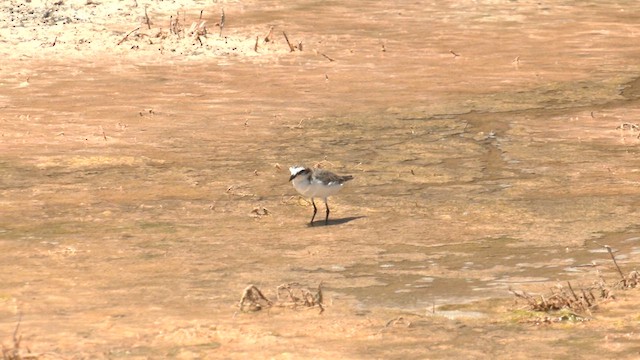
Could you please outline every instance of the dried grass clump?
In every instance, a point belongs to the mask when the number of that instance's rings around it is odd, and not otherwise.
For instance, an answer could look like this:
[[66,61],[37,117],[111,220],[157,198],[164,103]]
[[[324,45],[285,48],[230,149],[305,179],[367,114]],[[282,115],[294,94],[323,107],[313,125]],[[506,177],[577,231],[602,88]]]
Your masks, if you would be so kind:
[[294,309],[300,307],[308,308],[319,307],[320,313],[324,312],[322,289],[322,283],[319,284],[317,291],[313,292],[303,287],[298,283],[288,283],[277,286],[276,290],[276,301],[269,300],[255,285],[248,286],[243,292],[242,296],[238,305],[241,311],[259,311],[265,308],[275,307],[273,306],[290,308]]
[[590,313],[591,310],[597,307],[599,303],[612,297],[611,293],[608,288],[600,286],[596,287],[581,288],[576,292],[569,281],[566,287],[559,285],[551,289],[551,294],[545,296],[544,294],[536,296],[529,294],[524,291],[518,291],[509,289],[517,298],[524,299],[527,303],[530,310],[538,312],[550,312],[564,310],[568,310],[578,313]]
[[615,290],[623,290],[635,288],[640,284],[640,274],[635,270],[626,275],[623,272],[617,262],[610,246],[606,245],[601,245],[607,250],[621,278],[620,280],[612,284],[607,283],[601,275],[599,281],[589,286],[580,288],[575,290],[569,281],[566,287],[559,284],[554,288],[551,289],[551,294],[534,296],[523,291],[517,291],[510,288],[509,290],[516,298],[525,300],[529,310],[536,312],[543,312],[547,313],[558,312],[564,314],[553,321],[549,317],[545,317],[542,322],[544,323],[571,320],[586,320],[585,315],[591,315],[591,311],[596,309],[598,305],[604,302],[615,298],[614,293]]
[[19,332],[20,325],[21,321],[21,315],[12,336],[12,346],[7,347],[2,343],[2,360],[15,360],[36,359],[40,357],[36,354],[31,353],[30,348],[23,349],[21,346],[22,336]]

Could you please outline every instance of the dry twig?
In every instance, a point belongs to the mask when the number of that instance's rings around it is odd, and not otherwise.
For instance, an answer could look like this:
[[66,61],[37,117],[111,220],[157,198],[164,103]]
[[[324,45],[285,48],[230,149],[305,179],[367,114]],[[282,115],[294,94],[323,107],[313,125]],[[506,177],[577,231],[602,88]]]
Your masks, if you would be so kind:
[[[632,123],[628,123],[626,122],[621,124],[615,129],[620,130],[627,130],[640,131],[640,127],[638,124]],[[591,112],[592,116],[593,118],[593,112]]]
[[320,55],[321,55],[327,59],[331,62],[335,61],[334,59],[323,53],[320,53]]
[[220,27],[219,36],[222,37],[223,29],[225,25],[225,14],[224,9],[221,9],[221,19],[219,23],[219,29]]
[[291,44],[286,33],[286,32],[283,31],[283,34],[285,38],[286,42],[288,45],[290,49],[290,52],[294,52],[295,50],[294,46]]
[[272,39],[272,38],[274,26],[270,26],[269,32],[265,37],[263,41],[265,42],[263,43],[267,43],[273,40]]
[[616,260],[612,250],[610,246],[606,245],[604,245],[604,246],[608,252],[611,257],[618,272],[621,277],[622,280],[626,279],[623,273]]
[[145,6],[144,10],[145,20],[149,30],[151,29],[151,26],[149,17],[147,13],[147,6]]
[[606,245],[599,244],[599,243],[595,241],[593,242],[605,248],[609,254],[615,266],[617,271],[621,278],[621,280],[616,283],[615,287],[618,288],[624,289],[637,287],[640,282],[640,275],[637,271],[633,271],[625,276],[622,270],[618,264],[612,249],[610,246]]
[[141,27],[137,27],[137,28],[131,31],[124,36],[117,44],[118,45],[122,44],[125,40],[126,41],[131,34],[139,30],[140,28]]
[[265,297],[259,289],[255,285],[251,285],[244,289],[241,299],[240,298],[239,307],[241,311],[245,311],[248,306],[248,311],[257,311],[262,310],[264,306],[271,307],[273,303]]
[[405,317],[400,316],[398,317],[390,320],[385,324],[385,328],[386,327],[394,326],[400,324],[404,324],[408,327],[411,326],[411,322],[403,318]]

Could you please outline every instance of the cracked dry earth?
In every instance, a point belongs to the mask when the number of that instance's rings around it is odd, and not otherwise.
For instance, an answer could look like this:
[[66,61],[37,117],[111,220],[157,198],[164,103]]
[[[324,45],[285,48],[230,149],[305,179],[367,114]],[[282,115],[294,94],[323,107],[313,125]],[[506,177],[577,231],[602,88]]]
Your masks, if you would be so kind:
[[[509,292],[510,288],[541,295],[568,281],[576,288],[601,280],[617,282],[618,272],[602,244],[610,245],[622,270],[629,273],[640,263],[639,184],[639,5],[636,1],[598,2],[480,1],[422,2],[142,1],[34,1],[5,1],[0,7],[0,235],[0,339],[5,353],[42,359],[151,358],[430,358],[635,358],[639,357],[638,290],[620,291],[587,314],[573,317],[531,312]],[[333,219],[328,226],[306,226],[313,208],[288,184],[288,165],[317,165],[355,178],[331,202]],[[314,290],[322,283],[322,314],[317,306],[277,306],[253,312],[239,312],[238,303],[244,289],[253,284],[273,301],[279,285],[292,283]],[[19,347],[12,341],[18,323]]]

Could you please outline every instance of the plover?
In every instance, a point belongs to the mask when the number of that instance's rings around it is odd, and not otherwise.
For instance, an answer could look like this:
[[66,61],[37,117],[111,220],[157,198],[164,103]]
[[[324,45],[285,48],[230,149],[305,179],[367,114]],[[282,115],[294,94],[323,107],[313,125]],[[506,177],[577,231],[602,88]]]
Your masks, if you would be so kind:
[[330,211],[327,202],[327,198],[337,193],[342,188],[343,184],[354,178],[350,175],[340,176],[326,170],[317,168],[311,168],[299,166],[293,166],[289,168],[291,175],[289,180],[300,194],[311,199],[314,210],[310,223],[312,225],[317,212],[317,208],[313,198],[323,198],[326,208],[325,226],[328,221]]

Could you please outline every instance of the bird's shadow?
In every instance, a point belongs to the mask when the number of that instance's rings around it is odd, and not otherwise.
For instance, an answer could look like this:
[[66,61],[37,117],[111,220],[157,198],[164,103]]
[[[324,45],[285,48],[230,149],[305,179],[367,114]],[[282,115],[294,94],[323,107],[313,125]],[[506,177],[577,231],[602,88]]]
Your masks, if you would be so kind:
[[324,220],[318,220],[312,223],[308,223],[308,227],[312,227],[331,226],[343,224],[362,218],[364,218],[367,216],[355,216],[351,217],[347,217],[334,219],[329,219],[326,225]]

